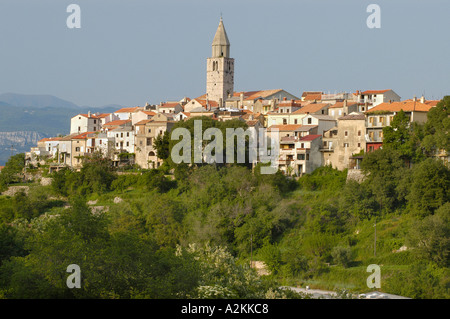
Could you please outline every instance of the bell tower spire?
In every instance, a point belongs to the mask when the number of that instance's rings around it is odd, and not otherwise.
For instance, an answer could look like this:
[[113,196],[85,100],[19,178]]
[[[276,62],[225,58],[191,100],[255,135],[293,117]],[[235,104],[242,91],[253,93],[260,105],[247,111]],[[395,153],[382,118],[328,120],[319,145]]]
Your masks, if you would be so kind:
[[212,57],[207,59],[207,93],[210,100],[213,100],[218,102],[220,106],[224,106],[227,98],[233,95],[234,81],[234,59],[230,58],[230,43],[224,25],[222,15],[212,43]]

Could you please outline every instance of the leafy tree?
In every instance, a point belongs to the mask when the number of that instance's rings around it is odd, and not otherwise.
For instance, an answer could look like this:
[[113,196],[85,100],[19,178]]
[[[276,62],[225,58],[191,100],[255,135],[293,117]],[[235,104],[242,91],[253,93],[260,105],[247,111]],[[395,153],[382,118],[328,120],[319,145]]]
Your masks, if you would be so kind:
[[19,174],[22,173],[23,169],[25,166],[25,153],[20,153],[10,157],[8,161],[6,162],[5,166],[0,173],[0,190],[6,189],[8,185],[12,183],[20,180]]
[[424,126],[425,137],[423,138],[422,145],[428,155],[434,155],[435,152],[441,149],[446,150],[448,153],[450,150],[450,136],[448,132],[450,131],[450,96],[445,96],[435,107],[431,108],[427,115],[427,121]]
[[163,135],[158,135],[154,142],[154,145],[157,151],[157,155],[159,159],[166,160],[170,155],[169,149],[170,139],[170,133],[166,130]]
[[429,158],[414,167],[412,174],[412,181],[410,185],[410,191],[407,197],[409,206],[417,213],[423,215],[427,215],[432,213],[446,202],[450,201],[450,170],[439,160]]
[[400,110],[394,117],[391,125],[383,128],[383,147],[390,149],[397,150],[400,154],[402,158],[410,160],[412,159],[416,160],[418,155],[420,158],[420,154],[416,154],[418,148],[420,144],[420,141],[418,136],[413,133],[418,130],[414,124],[415,123],[410,123],[410,119],[406,115],[403,110]]
[[346,268],[350,265],[350,263],[352,260],[352,252],[350,247],[338,246],[336,246],[332,249],[331,254],[332,258],[335,263],[341,265]]
[[410,247],[415,248],[413,250],[420,259],[424,259],[435,262],[438,265],[442,267],[449,267],[450,235],[450,202],[448,202],[439,208],[434,215],[430,215],[419,221],[415,221],[407,237],[407,242]]

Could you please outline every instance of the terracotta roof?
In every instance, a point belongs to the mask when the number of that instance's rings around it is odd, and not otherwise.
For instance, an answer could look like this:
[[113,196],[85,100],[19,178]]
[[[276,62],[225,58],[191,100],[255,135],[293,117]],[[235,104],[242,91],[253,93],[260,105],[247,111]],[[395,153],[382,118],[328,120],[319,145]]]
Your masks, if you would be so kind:
[[180,105],[181,106],[179,102],[171,102],[169,103],[163,103],[165,104],[158,106],[161,108],[172,108],[178,106],[176,105]]
[[308,131],[310,130],[318,127],[318,125],[302,125],[297,129],[294,131]]
[[281,89],[277,89],[273,90],[267,90],[255,91],[247,92],[247,97],[243,97],[247,100],[252,100],[260,98],[266,98],[279,92],[283,90]]
[[113,121],[103,124],[104,128],[106,126],[118,126],[123,125],[127,123],[131,122],[131,120],[117,120]]
[[[209,100],[208,101],[209,106],[214,107],[218,107],[218,103],[217,101]],[[205,98],[205,100],[199,99],[194,99],[203,106],[207,106],[207,102]]]
[[363,92],[359,93],[363,95],[370,94],[380,94],[384,93],[388,91],[392,91],[389,89],[385,90],[367,90]]
[[278,129],[280,131],[294,131],[298,129],[298,128],[302,126],[301,124],[287,124],[285,125],[273,125],[268,128],[271,129]]
[[110,113],[104,113],[96,115],[97,118],[104,118],[110,115]]
[[283,107],[292,106],[301,107],[302,105],[302,101],[300,100],[285,100],[287,101],[282,101],[278,103],[278,107]]
[[365,120],[365,115],[361,113],[352,113],[338,118],[338,120]]
[[83,133],[82,133],[78,135],[72,137],[72,139],[85,139],[87,138],[89,134],[93,134],[97,132],[85,132]]
[[[330,108],[343,108],[344,106],[344,102],[336,102],[336,103],[331,105]],[[350,106],[358,104],[356,103],[358,102],[348,101],[347,102],[347,106]]]
[[148,115],[149,115],[153,116],[157,114],[158,113],[156,113],[152,111],[141,111],[144,113]]
[[144,119],[146,120],[142,120],[134,124],[137,125],[144,125],[152,120],[150,119]]
[[295,114],[314,113],[317,112],[330,105],[331,104],[325,103],[312,103],[304,106],[298,110],[292,113]]
[[367,111],[365,112],[367,113],[371,113],[379,111],[395,112],[399,112],[401,110],[408,112],[414,111],[421,112],[427,112],[434,106],[421,103],[419,101],[413,102],[415,101],[411,101],[407,102],[398,102],[386,103],[382,103],[374,107]]
[[302,97],[305,97],[310,94],[320,94],[321,96],[322,92],[320,91],[305,91],[302,93]]
[[[435,106],[441,101],[439,100],[426,100],[425,99],[424,104],[428,105]],[[406,100],[402,101],[403,102],[412,102],[415,100],[411,99]],[[420,98],[416,100],[416,102],[420,102]]]
[[317,100],[321,100],[322,98],[322,93],[309,93],[311,94],[307,94],[304,98],[305,101]]
[[143,108],[139,107],[129,107],[127,108],[122,108],[114,112],[115,113],[130,113],[135,112]]
[[61,139],[61,137],[52,137],[48,138],[44,138],[39,141],[38,140],[38,144],[40,142],[55,141],[60,141]]
[[322,137],[322,135],[313,135],[309,134],[311,135],[307,135],[301,138],[300,140],[303,141],[311,141],[316,139],[317,138]]

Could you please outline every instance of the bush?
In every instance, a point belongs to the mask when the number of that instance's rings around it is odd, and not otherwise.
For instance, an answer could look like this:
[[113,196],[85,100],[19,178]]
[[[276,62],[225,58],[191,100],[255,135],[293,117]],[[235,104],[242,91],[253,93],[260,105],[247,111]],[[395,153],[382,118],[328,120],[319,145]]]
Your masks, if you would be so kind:
[[352,252],[350,247],[337,246],[332,249],[331,253],[333,260],[336,264],[341,265],[346,268],[348,267],[352,260]]

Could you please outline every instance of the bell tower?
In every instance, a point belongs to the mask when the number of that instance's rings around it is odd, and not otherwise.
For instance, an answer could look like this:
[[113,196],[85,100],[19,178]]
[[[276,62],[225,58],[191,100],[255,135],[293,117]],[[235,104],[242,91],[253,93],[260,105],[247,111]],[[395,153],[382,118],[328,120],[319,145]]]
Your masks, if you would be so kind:
[[228,97],[233,95],[234,83],[234,59],[230,57],[230,43],[226,33],[222,18],[221,17],[212,45],[212,56],[207,59],[207,96],[208,100],[213,100],[219,103],[219,106],[225,106],[225,101]]

